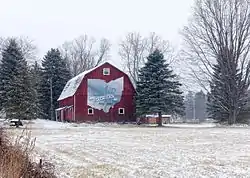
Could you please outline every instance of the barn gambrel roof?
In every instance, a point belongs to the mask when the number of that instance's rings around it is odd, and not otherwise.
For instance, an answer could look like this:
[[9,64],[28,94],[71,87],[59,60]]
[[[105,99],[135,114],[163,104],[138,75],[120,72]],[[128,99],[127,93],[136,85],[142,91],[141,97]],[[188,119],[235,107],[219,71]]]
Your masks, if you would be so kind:
[[93,68],[89,70],[83,72],[73,78],[68,81],[63,90],[61,94],[58,99],[58,101],[74,96],[74,95],[76,92],[82,81],[85,76],[86,75],[91,72],[98,68],[106,63],[107,63],[113,66],[119,70],[121,70],[112,62],[114,61],[104,61],[104,62]]

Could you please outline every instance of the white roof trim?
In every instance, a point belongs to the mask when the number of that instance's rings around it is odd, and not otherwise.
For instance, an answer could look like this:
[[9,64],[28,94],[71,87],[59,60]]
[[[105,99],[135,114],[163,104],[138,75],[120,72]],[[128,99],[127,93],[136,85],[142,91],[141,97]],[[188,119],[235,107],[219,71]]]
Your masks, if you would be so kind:
[[56,109],[56,111],[60,111],[66,109],[74,107],[73,106],[72,104],[71,106],[67,106]]
[[116,66],[113,62],[114,61],[105,61],[101,63],[97,66],[89,70],[83,72],[73,78],[68,81],[63,90],[57,101],[59,101],[65,99],[69,97],[72,97],[76,92],[82,81],[86,74],[87,74],[93,71],[99,67],[106,63],[108,63],[113,66],[122,71],[122,70],[117,67]]

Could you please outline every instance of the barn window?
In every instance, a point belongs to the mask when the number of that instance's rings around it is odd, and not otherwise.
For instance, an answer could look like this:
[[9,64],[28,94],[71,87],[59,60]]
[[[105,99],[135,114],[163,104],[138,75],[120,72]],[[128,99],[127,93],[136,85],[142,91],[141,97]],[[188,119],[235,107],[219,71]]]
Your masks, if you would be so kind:
[[103,75],[110,75],[110,68],[103,68]]
[[94,113],[94,109],[92,108],[88,108],[88,115],[93,115]]
[[118,114],[123,115],[125,114],[125,109],[123,108],[119,108],[118,110]]

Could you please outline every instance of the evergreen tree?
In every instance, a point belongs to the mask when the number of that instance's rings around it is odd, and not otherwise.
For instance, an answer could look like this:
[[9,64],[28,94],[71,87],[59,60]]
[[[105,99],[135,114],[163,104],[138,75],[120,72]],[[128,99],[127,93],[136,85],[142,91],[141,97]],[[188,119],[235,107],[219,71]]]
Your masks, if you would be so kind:
[[0,71],[0,94],[0,100],[1,104],[0,105],[2,108],[6,108],[9,103],[7,97],[7,91],[11,88],[13,81],[14,76],[16,71],[17,71],[17,63],[20,57],[22,58],[20,51],[18,49],[17,44],[15,40],[10,40],[10,44],[2,51],[2,57]]
[[155,50],[152,54],[150,54],[144,67],[140,69],[139,74],[139,80],[137,83],[136,107],[137,111],[137,115],[141,116],[146,114],[150,114],[154,113],[159,115],[159,121],[158,125],[161,126],[162,124],[162,114],[183,114],[184,107],[183,104],[183,98],[182,93],[180,89],[181,84],[175,80],[177,75],[173,74],[173,71],[169,68],[169,64],[166,65],[163,54],[159,50]]
[[33,101],[32,101],[34,104],[34,114],[36,118],[41,118],[42,116],[41,100],[42,98],[41,89],[41,80],[42,70],[40,66],[36,61],[35,63],[30,69],[31,82],[33,90]]
[[203,121],[206,119],[206,96],[203,91],[199,91],[201,92],[197,92],[195,95],[195,119],[197,119],[202,122]]
[[0,79],[1,85],[0,89],[1,93],[1,104],[4,109],[6,113],[6,117],[9,119],[32,119],[33,117],[31,97],[32,99],[32,89],[30,80],[29,75],[27,62],[24,58],[20,48],[17,43],[15,39],[10,39],[9,43],[3,51],[2,54],[2,59],[0,75]]
[[55,120],[55,114],[54,116],[55,109],[59,107],[57,99],[58,99],[65,85],[70,78],[70,73],[66,66],[66,60],[62,58],[60,53],[58,49],[50,49],[52,50],[48,51],[44,58],[42,62],[42,68],[41,89],[40,87],[42,96],[41,101],[43,114],[43,118]]
[[185,118],[186,120],[190,120],[194,119],[194,96],[193,92],[189,91],[187,95],[186,94],[185,103]]
[[226,83],[223,78],[221,72],[221,65],[219,64],[217,64],[213,66],[214,74],[213,72],[213,77],[210,83],[210,93],[208,93],[207,111],[210,118],[214,119],[220,122],[224,122],[228,121],[229,115],[228,111],[229,107],[229,95],[227,94]]

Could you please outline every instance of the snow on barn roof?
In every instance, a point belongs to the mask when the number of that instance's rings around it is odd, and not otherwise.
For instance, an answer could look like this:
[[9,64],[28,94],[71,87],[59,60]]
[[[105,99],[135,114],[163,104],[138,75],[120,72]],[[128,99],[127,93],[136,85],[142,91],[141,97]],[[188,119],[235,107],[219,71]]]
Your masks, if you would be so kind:
[[73,78],[68,81],[63,90],[57,101],[59,101],[65,99],[74,95],[81,83],[81,82],[85,76],[87,74],[91,72],[97,68],[101,66],[106,63],[108,63],[113,66],[119,69],[120,70],[113,62],[114,61],[105,61],[101,63],[97,66],[89,70],[83,72]]

